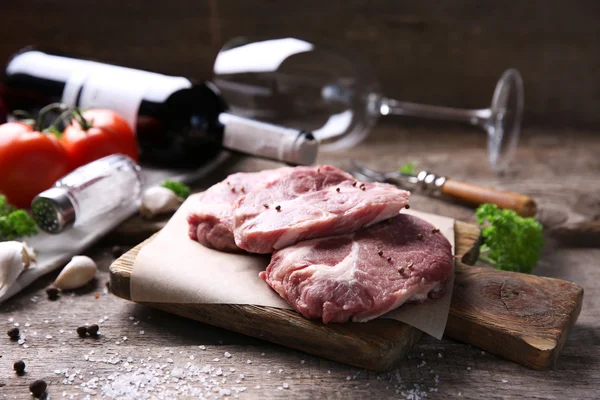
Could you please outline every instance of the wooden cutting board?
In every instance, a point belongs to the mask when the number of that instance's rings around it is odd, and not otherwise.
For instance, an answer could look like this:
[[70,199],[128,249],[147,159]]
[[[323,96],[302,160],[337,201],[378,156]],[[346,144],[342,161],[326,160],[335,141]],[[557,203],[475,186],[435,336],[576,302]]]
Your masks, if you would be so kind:
[[[556,279],[502,271],[483,267],[470,267],[460,262],[460,257],[473,247],[480,233],[476,226],[457,221],[455,225],[455,239],[457,259],[456,275],[450,312],[445,332],[446,336],[535,369],[549,368],[558,357],[567,337],[581,310],[583,289],[572,283]],[[245,305],[148,303],[147,305],[191,319],[269,341],[325,358],[374,371],[389,371],[420,338],[422,333],[409,325],[390,319],[377,319],[367,323],[325,324],[308,320],[296,312],[268,307]],[[140,249],[153,238],[149,238],[114,261],[110,268],[111,292],[130,301],[130,282],[134,261]]]

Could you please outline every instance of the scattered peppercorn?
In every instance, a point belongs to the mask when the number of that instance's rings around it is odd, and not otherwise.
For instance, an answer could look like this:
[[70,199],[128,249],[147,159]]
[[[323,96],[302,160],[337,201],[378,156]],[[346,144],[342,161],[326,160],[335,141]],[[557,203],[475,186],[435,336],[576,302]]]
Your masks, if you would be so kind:
[[360,187],[361,190],[364,191],[366,190],[365,184],[361,184]]
[[230,182],[228,181],[225,182],[227,183],[225,184],[230,185]]
[[245,190],[243,186],[241,189],[242,194],[243,193],[245,193]]
[[418,235],[417,233],[417,238],[420,240],[424,239],[423,238],[423,236],[420,232]]
[[408,263],[407,268],[412,269],[413,265],[413,262],[409,262],[409,265]]
[[76,330],[76,331],[80,338],[85,338],[88,330],[89,329],[85,326],[79,326]]
[[269,208],[269,205],[267,204],[263,204],[263,207],[267,209]]
[[24,373],[26,365],[25,364],[23,360],[18,360],[13,364],[13,368],[16,372],[18,375],[22,375]]
[[355,180],[352,184],[353,187],[356,187],[357,183]]
[[410,205],[408,203],[406,206],[405,204],[405,209],[410,209]]
[[236,191],[234,187],[232,187],[231,190],[232,193],[235,193]]
[[60,291],[58,288],[54,287],[50,287],[46,288],[46,293],[48,297],[48,299],[53,301],[58,299]]
[[439,233],[440,231],[440,229],[436,228],[432,230],[432,233]]
[[47,386],[46,382],[42,380],[36,380],[29,385],[29,389],[33,396],[37,398],[39,398],[46,392]]
[[383,256],[383,251],[380,250],[378,253],[379,256]]
[[387,260],[389,262],[391,262],[392,259],[390,258],[392,257],[388,257]]
[[99,330],[99,326],[97,324],[93,324],[88,327],[87,328],[87,332],[92,336],[97,336]]
[[123,254],[123,250],[121,246],[116,245],[111,248],[111,253],[113,257],[115,259],[119,257]]
[[338,192],[340,192],[340,188],[338,188],[340,187],[336,188],[336,192],[340,193]]
[[279,205],[278,205],[274,208],[278,211],[282,210],[281,209],[281,206]]
[[404,269],[405,271],[404,267],[402,267],[398,269],[398,271],[400,274],[404,273]]
[[20,332],[18,328],[10,328],[7,333],[11,340],[17,340],[20,336]]

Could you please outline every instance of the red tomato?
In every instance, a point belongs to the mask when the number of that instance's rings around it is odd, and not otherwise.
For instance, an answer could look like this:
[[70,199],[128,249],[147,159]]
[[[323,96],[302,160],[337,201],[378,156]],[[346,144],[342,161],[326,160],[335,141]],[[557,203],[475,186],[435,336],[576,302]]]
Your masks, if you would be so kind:
[[64,130],[61,141],[68,154],[70,168],[73,169],[109,155],[119,153],[127,155],[137,162],[139,157],[137,141],[134,132],[125,120],[115,112],[110,110],[97,109],[84,111],[82,115],[89,126],[83,126],[76,119]]
[[69,172],[67,154],[56,136],[35,131],[33,127],[21,122],[11,122],[0,125],[0,192],[6,196],[8,203],[21,208],[29,208],[34,197],[54,184],[54,182]]

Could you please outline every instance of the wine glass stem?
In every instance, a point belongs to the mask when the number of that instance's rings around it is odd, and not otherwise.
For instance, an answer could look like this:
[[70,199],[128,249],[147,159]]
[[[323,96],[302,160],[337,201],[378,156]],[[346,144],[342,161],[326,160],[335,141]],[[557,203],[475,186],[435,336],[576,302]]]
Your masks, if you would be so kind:
[[492,114],[491,109],[462,109],[405,102],[384,98],[380,101],[379,110],[382,115],[399,115],[455,121],[468,123],[473,125],[484,126]]

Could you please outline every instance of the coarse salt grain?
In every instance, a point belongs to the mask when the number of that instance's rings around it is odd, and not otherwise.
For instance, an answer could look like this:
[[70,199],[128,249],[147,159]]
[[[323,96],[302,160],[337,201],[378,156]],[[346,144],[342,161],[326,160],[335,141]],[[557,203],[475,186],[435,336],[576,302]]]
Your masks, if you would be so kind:
[[508,383],[508,380],[504,379],[502,379],[503,384],[504,383]]
[[252,361],[251,360],[247,360],[247,364],[252,364]]
[[206,350],[206,346],[202,345],[201,346],[200,344],[199,349],[204,350]]
[[230,358],[231,358],[232,355],[228,352],[225,352],[224,355],[225,357]]
[[142,335],[146,332],[144,330],[140,330],[139,333],[141,335]]
[[282,384],[282,385],[284,389],[288,389],[289,388],[289,384],[285,382]]

